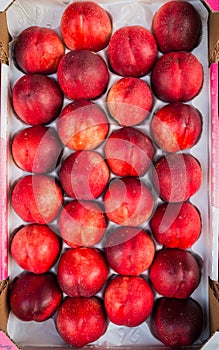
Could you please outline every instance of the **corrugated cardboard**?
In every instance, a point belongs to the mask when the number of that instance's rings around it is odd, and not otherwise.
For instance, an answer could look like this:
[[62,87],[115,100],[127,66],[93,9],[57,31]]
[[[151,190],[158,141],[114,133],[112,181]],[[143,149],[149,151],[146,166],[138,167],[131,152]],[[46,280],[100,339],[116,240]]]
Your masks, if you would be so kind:
[[7,327],[8,311],[8,290],[9,284],[7,279],[6,281],[4,281],[0,282],[0,329],[6,331]]
[[7,29],[6,19],[6,15],[5,12],[0,12],[0,24],[1,22],[0,29],[0,61],[3,63],[8,63],[8,49],[9,35]]
[[210,63],[217,62],[219,61],[219,24],[218,26],[219,20],[219,12],[210,12],[209,19],[209,61]]

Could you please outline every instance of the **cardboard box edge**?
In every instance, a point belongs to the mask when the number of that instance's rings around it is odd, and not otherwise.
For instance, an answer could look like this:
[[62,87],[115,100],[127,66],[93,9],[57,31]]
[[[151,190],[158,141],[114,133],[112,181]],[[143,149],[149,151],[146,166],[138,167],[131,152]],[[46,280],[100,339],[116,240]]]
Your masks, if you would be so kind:
[[210,325],[210,329],[211,335],[218,331],[219,331],[219,283],[216,281],[214,281],[209,278],[209,314],[210,320],[209,318]]
[[7,27],[6,11],[2,11],[4,12],[0,12],[0,24],[1,22],[0,31],[0,61],[3,63],[8,64],[8,61],[9,49],[8,49],[10,38]]
[[[219,62],[219,12],[214,12],[210,5],[204,0],[200,0],[207,8],[209,12],[209,64],[215,62]],[[210,328],[210,339],[213,334],[219,330],[219,283],[216,281],[214,281],[209,278],[209,306]],[[2,24],[0,27],[0,62],[8,64],[9,51],[8,47],[10,40],[10,36],[7,29],[6,10],[1,12],[0,13],[0,23]],[[7,332],[7,323],[9,311],[8,296],[9,283],[9,279],[0,282],[0,327],[3,331]],[[207,340],[206,344],[209,342]]]
[[0,321],[0,329],[6,332],[7,330],[7,323],[9,311],[8,302],[8,295],[9,283],[9,279],[5,280],[0,282],[0,316],[1,314]]

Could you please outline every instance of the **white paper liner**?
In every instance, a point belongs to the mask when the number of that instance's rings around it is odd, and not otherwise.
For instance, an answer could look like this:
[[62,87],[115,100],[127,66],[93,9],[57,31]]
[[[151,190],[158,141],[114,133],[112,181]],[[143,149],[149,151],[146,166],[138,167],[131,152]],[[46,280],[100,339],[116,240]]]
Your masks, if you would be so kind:
[[8,165],[8,148],[7,144],[8,136],[8,131],[7,116],[8,112],[7,107],[8,105],[7,100],[8,94],[8,90],[7,86],[9,85],[8,76],[8,66],[5,64],[0,64],[0,82],[1,80],[0,89],[0,153],[1,159],[0,170],[2,175],[0,181],[0,194],[1,192],[0,201],[0,220],[1,234],[0,259],[0,281],[7,279],[8,275],[8,219],[7,221],[8,213],[7,199]]
[[[191,251],[199,255],[203,261],[202,278],[201,283],[191,296],[200,303],[204,311],[205,321],[203,332],[196,344],[200,344],[209,337],[208,328],[208,284],[209,268],[212,262],[212,239],[209,227],[209,219],[208,212],[209,208],[208,177],[209,145],[209,82],[207,25],[208,13],[201,1],[190,1],[200,14],[202,21],[202,38],[200,43],[192,52],[202,63],[204,70],[204,83],[200,94],[188,103],[194,106],[201,112],[203,119],[203,128],[201,137],[198,143],[186,152],[192,154],[200,161],[203,173],[203,178],[201,188],[190,200],[200,211],[202,219],[202,230],[200,238],[193,246]],[[61,16],[69,1],[47,0],[43,1],[37,0],[16,0],[7,12],[8,27],[12,38],[16,38],[19,33],[27,27],[34,25],[44,26],[54,28],[59,32],[59,24]],[[124,25],[132,25],[136,24],[143,25],[150,30],[154,13],[167,0],[143,1],[115,1],[96,1],[112,14],[113,20],[113,31]],[[56,331],[53,318],[42,324],[34,322],[23,322],[17,319],[14,315],[10,314],[8,325],[8,332],[11,338],[21,346],[56,346],[65,344]],[[162,344],[150,334],[147,321],[137,328],[119,327],[110,323],[107,332],[94,344],[100,346],[130,346],[144,345],[153,346]],[[13,135],[18,130],[26,127],[10,111],[9,120],[10,135]],[[9,184],[26,173],[16,167],[13,162],[9,160]],[[24,74],[16,69],[10,54],[10,88],[12,89],[15,82]],[[24,222],[11,210],[9,214],[9,232]],[[11,259],[9,268],[11,279],[22,271]],[[155,98],[154,104],[151,114],[166,103]],[[111,73],[108,90],[115,81],[121,78],[115,74]],[[140,127],[148,132],[150,120],[147,119]],[[106,94],[94,102],[104,105]],[[150,73],[142,78],[150,84]],[[99,53],[106,59],[106,49]],[[68,104],[71,100],[65,99],[64,105]],[[11,49],[14,45],[12,40]]]

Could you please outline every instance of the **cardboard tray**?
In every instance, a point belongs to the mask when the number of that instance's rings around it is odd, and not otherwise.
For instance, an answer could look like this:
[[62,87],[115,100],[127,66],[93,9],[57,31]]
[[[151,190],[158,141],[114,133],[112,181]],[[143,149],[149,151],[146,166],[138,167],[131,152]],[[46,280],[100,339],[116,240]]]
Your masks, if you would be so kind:
[[[219,51],[219,4],[217,0],[200,1],[202,6],[205,6],[208,12],[208,45],[209,49],[208,54],[210,83],[210,108],[209,129],[211,135],[209,149],[209,184],[210,196],[209,219],[210,225],[209,230],[212,234],[213,240],[212,246],[214,247],[210,261],[208,285],[209,315],[209,340],[206,339],[205,344],[186,347],[186,349],[198,349],[202,348],[206,350],[215,349],[215,344],[219,344],[217,335],[219,330],[219,299],[218,268],[217,264],[218,256],[217,251],[218,245],[219,211],[219,182],[216,180],[219,173],[219,137],[218,108],[218,73]],[[10,36],[7,29],[7,20],[6,16],[8,7],[13,1],[9,0],[4,2],[0,0],[0,57],[1,65],[0,108],[0,147],[1,161],[0,165],[1,173],[5,175],[0,178],[0,206],[1,210],[0,217],[0,224],[2,235],[6,235],[8,231],[8,170],[7,165],[8,151],[7,116],[7,107],[8,91],[4,87],[9,86],[8,75],[9,51]],[[9,276],[8,275],[8,251],[7,246],[2,245],[0,249],[0,328],[3,332],[0,331],[0,348],[6,346],[4,338],[7,333],[7,324],[9,311],[8,302]],[[123,346],[123,350],[140,349],[155,349],[168,349],[163,346],[156,345],[152,347],[138,346]],[[45,350],[48,348],[42,347],[31,347],[32,350],[37,349]],[[15,344],[9,338],[12,350]],[[58,350],[66,350],[66,347],[59,346]],[[99,346],[98,349],[102,350],[107,347]],[[22,347],[22,349],[29,350],[29,347]],[[117,349],[117,347],[111,346],[110,349]]]

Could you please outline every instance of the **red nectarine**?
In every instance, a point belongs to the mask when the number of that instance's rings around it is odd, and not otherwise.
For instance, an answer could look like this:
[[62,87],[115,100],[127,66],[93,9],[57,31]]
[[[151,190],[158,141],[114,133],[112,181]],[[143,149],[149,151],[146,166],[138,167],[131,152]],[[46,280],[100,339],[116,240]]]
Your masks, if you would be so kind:
[[61,337],[69,344],[77,348],[80,348],[86,345],[99,339],[105,332],[107,328],[107,319],[105,311],[103,305],[102,300],[95,296],[96,297],[85,298],[87,297],[76,297],[72,298],[68,297],[64,300],[57,312],[56,325],[57,330]]
[[82,99],[90,100],[98,97],[104,93],[107,87],[109,79],[109,74],[107,66],[104,60],[100,55],[88,50],[73,50],[66,53],[62,58],[59,64],[57,74],[58,82],[61,89],[67,98],[75,100]]
[[154,37],[151,32],[144,27],[140,25],[136,25],[128,26],[128,25],[120,28],[115,31],[110,40],[108,48],[108,57],[109,63],[113,71],[118,74],[123,76],[130,77],[140,77],[145,75],[150,72],[156,61],[158,53],[157,49],[157,45]]
[[153,210],[154,204],[154,200],[151,192],[147,185],[141,180],[136,178],[128,177],[122,178],[115,178],[110,182],[108,187],[104,195],[104,199],[105,211],[108,219],[117,224],[125,226],[136,226],[140,225],[150,218]]
[[192,4],[186,1],[180,1],[169,1],[161,6],[155,14],[153,18],[152,31],[154,35],[158,45],[159,49],[164,53],[174,51],[189,51],[193,50],[198,43],[200,37],[201,31],[201,19],[199,14],[195,8]]
[[186,249],[191,248],[198,239],[201,233],[202,223],[201,216],[198,210],[192,203],[188,202],[180,202],[178,203],[163,203],[158,206],[155,211],[151,219],[150,224],[152,231],[154,237],[158,243],[166,247],[171,248],[175,248]]
[[57,117],[61,110],[63,103],[63,95],[57,83],[54,79],[44,75],[40,74],[27,74],[19,78],[15,84],[12,90],[12,104],[15,111],[17,115],[24,123],[32,125],[43,125],[47,124],[51,122]]
[[33,222],[41,224],[47,224],[53,221],[57,216],[61,208],[63,200],[63,193],[61,188],[54,176],[44,175],[26,175],[19,179],[15,184],[12,190],[11,199],[12,208],[13,208],[20,218],[27,222]]
[[153,292],[149,284],[143,277],[137,276],[123,276],[117,275],[116,277],[110,280],[105,290],[104,297],[104,303],[106,311],[110,321],[118,325],[123,325],[129,327],[135,327],[139,325],[145,321],[149,316],[153,308],[154,296]]
[[49,28],[45,27],[35,26],[30,26],[22,31],[18,36],[15,41],[14,51],[14,55],[17,65],[26,73],[30,73],[51,74],[56,72],[59,62],[61,58],[65,52],[65,48],[63,43],[61,39],[54,29]]
[[119,176],[140,176],[144,175],[151,165],[155,153],[155,149],[151,140],[149,136],[145,133],[139,129],[130,127],[125,127],[113,131],[109,136],[106,141],[105,146],[105,154],[106,160],[110,168],[113,173]]
[[63,147],[55,130],[50,127],[40,126],[35,126],[18,131],[13,138],[11,148],[13,159],[17,166],[24,170],[28,172],[32,172],[36,174],[48,173],[55,169],[57,165],[61,155]]
[[151,82],[152,88],[155,94],[158,98],[167,102],[186,102],[192,99],[199,94],[203,83],[203,67],[202,65],[196,56],[189,52],[183,51],[173,52],[167,53],[161,56],[156,63],[152,71],[151,78]]
[[49,226],[36,224],[31,224],[20,228],[13,237],[11,242],[10,249],[11,254],[13,258],[17,263],[20,267],[26,270],[37,274],[41,274],[47,272],[54,265],[58,258],[61,251],[61,242],[60,238]]
[[59,175],[60,181],[63,188],[67,195],[73,198],[81,200],[91,200],[95,199],[101,195],[107,184],[110,176],[109,170],[107,165],[105,161],[102,156],[98,153],[94,151],[78,151],[73,153],[68,156],[63,160],[60,168]]
[[160,148],[166,152],[176,152],[193,147],[198,141],[202,131],[202,118],[200,112],[196,108],[191,105],[179,102],[175,102],[165,105],[158,110],[153,117],[151,124],[151,133],[154,140]]
[[83,150],[90,150],[94,149],[102,143],[105,139],[108,133],[109,127],[109,123],[106,115],[103,109],[102,109],[96,104],[92,102],[84,100],[77,100],[65,106],[65,107],[60,114],[57,121],[57,127],[58,133],[64,145],[71,149],[78,151]]
[[106,230],[107,224],[106,218],[104,214],[104,210],[99,202],[91,201],[79,201],[76,200],[66,203],[60,213],[59,222],[59,227],[61,236],[66,243],[71,247],[80,246],[92,246],[98,243],[102,239],[104,235]]
[[149,268],[153,260],[155,253],[155,245],[153,241],[148,232],[140,228],[134,227],[120,227],[111,232],[107,238],[105,244],[106,257],[109,264],[112,269],[116,272],[122,275],[138,275],[142,273]]
[[138,78],[132,77],[126,77],[119,80],[111,86],[108,92],[107,97],[107,106],[111,116],[115,119],[117,123],[123,126],[133,126],[142,123],[148,116],[153,104],[153,96],[152,91],[150,87],[147,82]]
[[60,26],[61,33],[65,44],[68,48],[72,50],[79,49],[86,49],[97,52],[103,49],[107,46],[111,36],[112,30],[112,23],[111,18],[107,12],[107,11],[98,4],[92,1],[78,1],[72,3],[68,5],[63,14],[61,19]]
[[198,261],[192,253],[186,250],[182,250],[174,248],[172,249],[166,249],[166,248],[156,252],[155,257],[151,266],[150,267],[149,276],[153,286],[158,293],[166,297],[183,299],[189,297],[199,285],[201,276],[201,270]]
[[191,298],[181,299],[171,298],[167,298],[163,297],[157,299],[151,316],[150,323],[150,329],[153,335],[158,339],[164,344],[171,347],[176,348],[183,346],[187,346],[193,344],[198,338],[201,334],[203,325],[203,312],[200,304]]
[[96,248],[84,247],[79,247],[66,250],[62,255],[59,261],[58,266],[57,275],[59,284],[64,293],[72,297],[89,297],[93,296],[99,292],[103,287],[107,279],[109,270],[106,260],[102,251]]
[[35,274],[31,272],[23,272],[14,279],[12,283],[10,294],[10,306],[11,310],[17,318],[23,321],[31,321],[42,322],[50,318],[57,310],[62,300],[63,293],[60,288],[57,281],[56,275],[50,272],[42,274]]
[[156,162],[152,172],[152,180],[155,188],[159,194],[162,199],[171,202],[180,202],[185,201],[188,199],[198,191],[201,185],[202,181],[202,170],[201,166],[199,162],[195,157],[190,154],[173,153],[168,155],[160,157]]

